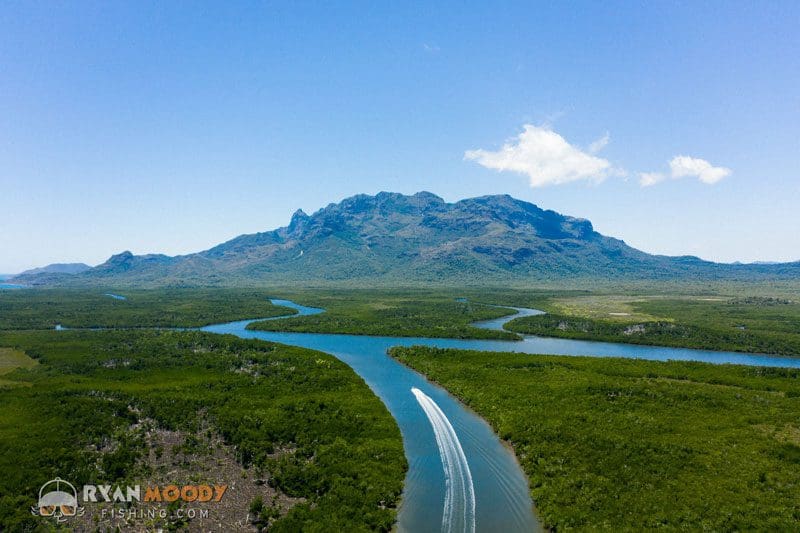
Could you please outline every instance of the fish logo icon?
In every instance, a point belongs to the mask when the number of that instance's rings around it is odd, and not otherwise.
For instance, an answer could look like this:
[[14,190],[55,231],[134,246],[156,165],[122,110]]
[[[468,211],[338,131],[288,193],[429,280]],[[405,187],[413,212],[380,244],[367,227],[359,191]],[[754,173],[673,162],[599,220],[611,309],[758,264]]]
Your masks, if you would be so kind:
[[32,514],[45,517],[53,517],[56,521],[61,523],[66,522],[67,518],[83,514],[84,509],[78,506],[77,492],[74,486],[68,482],[57,477],[45,483],[39,490],[39,497],[37,506],[31,508]]

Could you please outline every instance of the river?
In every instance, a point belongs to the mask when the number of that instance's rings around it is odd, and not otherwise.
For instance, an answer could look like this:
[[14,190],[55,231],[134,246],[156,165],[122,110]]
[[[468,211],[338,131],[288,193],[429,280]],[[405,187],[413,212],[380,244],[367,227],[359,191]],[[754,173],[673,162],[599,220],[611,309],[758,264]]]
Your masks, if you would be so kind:
[[[408,338],[255,331],[245,329],[250,320],[205,327],[203,331],[233,334],[243,338],[253,338],[319,350],[333,355],[353,368],[385,404],[398,423],[403,437],[405,453],[409,463],[398,520],[398,530],[412,532],[441,531],[541,531],[534,515],[526,478],[511,451],[503,445],[486,422],[439,387],[427,381],[424,377],[389,357],[386,351],[391,347],[417,345],[461,347],[470,342],[447,339]],[[285,300],[272,300],[273,304],[294,308],[302,315],[318,313],[324,310],[301,306]]]
[[[637,358],[656,360],[692,360],[718,364],[727,363],[764,366],[800,367],[800,359],[762,355],[595,342],[527,336],[520,341],[445,339],[254,331],[245,328],[253,319],[204,327],[204,331],[230,334],[319,350],[335,356],[353,368],[383,401],[400,426],[409,465],[398,520],[399,530],[413,532],[440,531],[538,531],[542,529],[535,516],[526,478],[513,454],[497,437],[486,422],[438,386],[388,356],[387,351],[390,347],[415,345],[488,351]],[[501,329],[510,319],[542,313],[532,309],[514,308],[518,314],[474,324],[487,329]],[[274,304],[296,309],[300,315],[317,314],[324,310],[275,299]]]

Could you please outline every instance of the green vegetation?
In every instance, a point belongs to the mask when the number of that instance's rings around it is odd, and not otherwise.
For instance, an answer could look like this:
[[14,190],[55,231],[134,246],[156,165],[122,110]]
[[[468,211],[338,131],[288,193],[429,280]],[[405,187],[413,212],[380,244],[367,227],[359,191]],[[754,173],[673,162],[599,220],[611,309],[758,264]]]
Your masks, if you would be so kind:
[[18,368],[29,368],[34,367],[37,363],[23,352],[9,348],[0,347],[0,387],[17,385],[18,382],[3,379],[2,376],[9,373]]
[[475,321],[491,319],[512,314],[510,310],[482,304],[471,299],[464,301],[455,299],[465,293],[441,291],[416,291],[410,290],[319,290],[313,292],[285,291],[275,291],[281,296],[309,306],[324,308],[326,312],[322,314],[296,317],[275,321],[257,322],[249,325],[247,329],[282,331],[413,337],[484,338],[518,339],[515,333],[480,329],[470,325]]
[[[56,289],[26,289],[11,291],[0,291],[0,330],[41,329],[51,329],[58,325],[74,328],[109,327],[197,327],[214,323],[291,314],[296,311],[286,308],[274,306],[269,302],[270,293],[264,290],[252,289],[172,289],[150,290]],[[109,292],[125,296],[127,300],[119,300],[106,296]]]
[[532,497],[546,526],[556,529],[635,531],[647,529],[734,531],[797,531],[800,527],[797,503],[800,474],[800,370],[671,362],[487,353],[414,347],[393,349],[392,355],[442,385],[487,419],[502,438],[511,442],[531,484]]
[[736,297],[630,298],[615,296],[552,299],[550,307],[555,313],[513,320],[506,325],[507,329],[519,333],[614,342],[789,355],[800,355],[800,303],[783,297],[752,296]]
[[0,347],[0,375],[6,374],[17,368],[30,368],[36,365],[36,361],[32,359],[23,352],[9,348]]
[[[751,292],[707,293],[692,287],[664,295],[647,288],[609,293],[523,289],[175,289],[153,290],[37,289],[0,292],[0,514],[0,530],[34,529],[39,522],[28,510],[41,483],[58,476],[77,483],[143,481],[154,473],[147,458],[161,453],[146,436],[145,427],[188,435],[175,449],[196,454],[216,441],[230,448],[243,472],[239,484],[264,479],[276,491],[266,499],[250,496],[239,505],[254,527],[288,532],[303,529],[389,530],[394,522],[406,466],[399,431],[383,405],[348,367],[331,357],[314,351],[203,333],[144,329],[148,327],[193,327],[211,323],[292,314],[290,309],[270,305],[268,298],[285,298],[327,310],[325,314],[256,323],[255,328],[304,332],[468,338],[517,338],[516,333],[480,330],[470,323],[507,315],[510,311],[487,304],[540,308],[549,314],[510,322],[513,332],[613,341],[800,355],[800,307],[797,294],[753,286]],[[533,496],[546,525],[556,528],[635,530],[646,528],[732,530],[797,528],[796,498],[800,474],[800,371],[687,363],[478,353],[415,348],[393,350],[394,356],[447,387],[487,419],[502,437],[511,441],[531,482]],[[135,328],[103,331],[47,331],[55,326]],[[124,295],[128,300],[110,299],[108,292]],[[202,469],[193,470],[193,481],[205,475]]]
[[[40,364],[16,369],[2,377],[25,387],[0,387],[0,531],[34,530],[41,522],[29,512],[40,486],[57,475],[78,485],[89,482],[145,482],[150,474],[145,426],[188,432],[181,450],[202,450],[213,431],[233,450],[247,478],[212,480],[218,482],[253,483],[258,476],[295,503],[287,512],[261,507],[258,519],[275,531],[320,530],[390,530],[394,521],[406,465],[399,430],[383,404],[351,369],[331,356],[309,350],[198,332],[119,330],[114,331],[0,332],[0,346],[13,347],[2,351],[2,360],[19,362],[22,350]],[[203,480],[204,471],[193,472],[194,480]],[[240,515],[246,516],[248,503],[244,503]]]

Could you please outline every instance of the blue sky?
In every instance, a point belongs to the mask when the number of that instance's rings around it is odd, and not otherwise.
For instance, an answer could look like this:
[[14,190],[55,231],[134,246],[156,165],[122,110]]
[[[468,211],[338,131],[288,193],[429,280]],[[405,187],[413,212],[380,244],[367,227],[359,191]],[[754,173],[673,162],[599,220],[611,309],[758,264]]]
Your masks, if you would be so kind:
[[235,236],[285,225],[295,208],[310,212],[355,193],[432,191],[450,201],[478,195],[508,193],[541,206],[592,220],[596,228],[651,253],[692,254],[720,261],[800,260],[800,2],[636,2],[404,3],[362,2],[349,4],[285,3],[5,2],[0,13],[0,272],[12,272],[56,261],[82,261],[95,264],[120,251],[178,253],[198,251]]

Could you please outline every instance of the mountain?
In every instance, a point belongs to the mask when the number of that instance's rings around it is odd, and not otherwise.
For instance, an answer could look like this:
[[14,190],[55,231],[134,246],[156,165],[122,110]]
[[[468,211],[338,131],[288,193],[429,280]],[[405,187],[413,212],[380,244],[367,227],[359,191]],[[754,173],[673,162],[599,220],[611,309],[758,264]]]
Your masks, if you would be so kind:
[[55,263],[46,266],[30,269],[13,276],[9,276],[9,281],[13,281],[14,283],[38,285],[53,285],[65,283],[73,276],[90,270],[92,267],[83,263]]
[[711,263],[692,256],[674,257],[651,255],[630,247],[621,240],[599,234],[588,220],[566,216],[505,195],[477,197],[450,203],[427,191],[410,196],[384,192],[374,196],[356,195],[309,215],[298,209],[287,226],[271,231],[240,236],[205,251],[183,256],[117,254],[99,266],[68,278],[67,283],[92,283],[146,285],[211,285],[241,283],[345,282],[400,283],[502,283],[544,280],[599,279],[647,280],[680,278],[711,279],[750,279],[754,277],[800,278],[800,263],[773,265],[736,265]]
[[42,274],[78,274],[93,268],[85,263],[55,263],[46,266],[27,270],[17,275],[17,277],[26,276],[30,276]]

